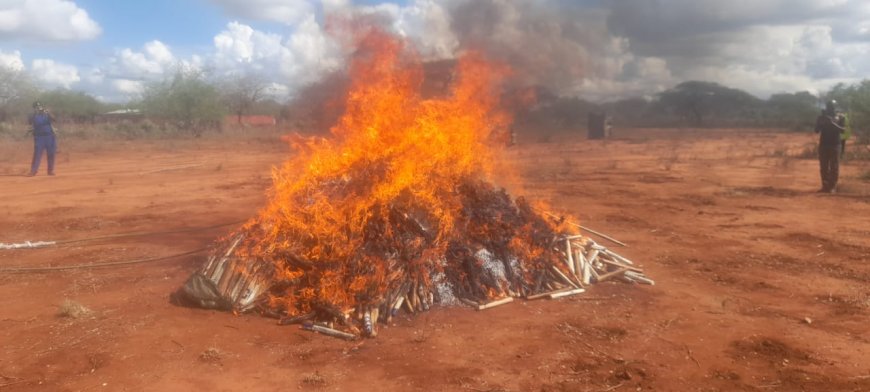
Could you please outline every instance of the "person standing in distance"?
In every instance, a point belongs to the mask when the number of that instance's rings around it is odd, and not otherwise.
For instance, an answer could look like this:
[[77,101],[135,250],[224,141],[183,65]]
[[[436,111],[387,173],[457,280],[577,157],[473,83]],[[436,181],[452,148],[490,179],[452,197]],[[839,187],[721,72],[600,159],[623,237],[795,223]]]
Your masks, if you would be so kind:
[[841,147],[841,138],[845,131],[845,122],[843,117],[838,115],[836,111],[836,102],[832,100],[826,103],[826,107],[818,117],[816,122],[815,131],[820,135],[818,148],[822,186],[819,192],[826,193],[833,193],[835,192],[839,174],[839,162]]
[[54,120],[53,116],[49,113],[39,101],[33,103],[34,112],[29,119],[34,139],[34,148],[31,169],[28,175],[30,177],[35,176],[38,172],[42,157],[44,151],[47,156],[47,174],[54,177],[54,166],[57,147],[55,133],[52,124]]

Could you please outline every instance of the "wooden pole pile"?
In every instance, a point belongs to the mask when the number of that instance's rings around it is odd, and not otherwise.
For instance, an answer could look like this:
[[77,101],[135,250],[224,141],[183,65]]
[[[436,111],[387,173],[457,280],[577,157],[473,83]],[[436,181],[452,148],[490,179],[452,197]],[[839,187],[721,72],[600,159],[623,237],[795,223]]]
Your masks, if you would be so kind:
[[[278,318],[281,325],[301,324],[303,329],[347,340],[377,336],[379,323],[389,324],[398,314],[414,315],[441,306],[463,304],[478,310],[486,310],[513,302],[517,299],[534,300],[546,298],[557,299],[585,293],[591,285],[612,280],[647,285],[655,284],[635,262],[581,235],[567,236],[562,235],[553,239],[554,251],[561,255],[561,263],[549,264],[532,271],[514,259],[514,276],[530,271],[535,280],[520,283],[517,289],[495,290],[491,287],[512,287],[506,275],[488,276],[480,280],[490,282],[487,296],[469,298],[468,293],[458,289],[458,283],[450,281],[442,273],[436,279],[434,270],[430,284],[408,278],[392,286],[378,301],[352,309],[340,309],[325,303],[316,305],[310,313],[289,317],[273,313],[261,307],[264,314]],[[190,279],[198,278],[200,285],[208,286],[208,291],[220,299],[216,303],[224,305],[209,306],[200,301],[197,306],[245,312],[256,309],[263,303],[265,295],[274,283],[272,279],[273,268],[270,263],[251,263],[233,255],[244,236],[240,234],[225,242],[225,248],[211,256],[201,270]],[[474,256],[479,259],[479,263],[466,263],[482,270],[503,263],[488,252],[481,251]],[[452,300],[443,296],[444,292],[451,293]],[[487,275],[483,270],[480,275]]]

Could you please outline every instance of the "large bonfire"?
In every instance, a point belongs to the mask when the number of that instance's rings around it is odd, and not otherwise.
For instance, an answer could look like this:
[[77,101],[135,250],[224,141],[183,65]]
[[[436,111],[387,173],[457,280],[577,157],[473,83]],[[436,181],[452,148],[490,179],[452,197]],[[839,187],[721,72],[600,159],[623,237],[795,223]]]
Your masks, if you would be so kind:
[[[593,261],[584,259],[588,251],[607,252],[587,239],[575,235],[565,222],[544,216],[522,198],[515,199],[489,182],[494,173],[494,149],[499,147],[512,118],[500,108],[500,84],[510,71],[473,52],[461,56],[448,95],[425,99],[419,94],[424,72],[418,57],[397,37],[375,30],[362,39],[349,67],[351,84],[345,102],[346,111],[328,138],[294,139],[295,155],[274,172],[269,205],[235,233],[219,241],[207,264],[179,292],[177,299],[200,306],[240,311],[256,311],[282,319],[283,323],[307,322],[308,327],[352,337],[362,334],[374,335],[378,321],[386,321],[399,309],[414,313],[438,305],[465,303],[480,307],[502,298],[527,297],[544,292],[578,290],[597,276]],[[609,257],[614,267],[627,268],[630,261]],[[609,271],[599,262],[597,271]]]

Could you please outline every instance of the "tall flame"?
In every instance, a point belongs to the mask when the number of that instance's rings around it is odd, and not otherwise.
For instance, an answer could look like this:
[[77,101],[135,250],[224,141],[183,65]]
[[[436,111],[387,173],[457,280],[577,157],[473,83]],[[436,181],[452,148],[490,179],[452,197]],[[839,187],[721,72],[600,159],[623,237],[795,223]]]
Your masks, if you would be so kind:
[[[419,93],[424,75],[421,60],[401,39],[375,29],[362,38],[349,69],[351,84],[346,100],[346,112],[331,130],[331,138],[295,139],[296,155],[273,171],[274,185],[270,192],[270,203],[243,229],[249,233],[242,254],[276,265],[278,280],[288,282],[285,289],[272,292],[271,306],[291,315],[310,311],[313,303],[328,303],[341,308],[376,302],[388,287],[396,284],[397,273],[409,274],[421,282],[429,280],[429,273],[447,253],[451,242],[469,230],[488,231],[488,226],[465,227],[470,218],[458,194],[464,183],[486,180],[493,174],[493,143],[509,128],[512,118],[499,108],[499,84],[509,73],[509,68],[488,62],[478,52],[462,55],[448,95],[424,100]],[[519,240],[504,245],[530,257],[540,256],[541,250]]]

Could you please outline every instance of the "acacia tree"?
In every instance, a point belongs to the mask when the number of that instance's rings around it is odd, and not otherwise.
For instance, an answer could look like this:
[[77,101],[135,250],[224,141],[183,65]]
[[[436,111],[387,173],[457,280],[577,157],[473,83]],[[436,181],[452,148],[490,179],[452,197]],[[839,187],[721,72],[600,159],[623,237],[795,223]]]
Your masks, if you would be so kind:
[[799,129],[814,124],[818,111],[817,103],[819,98],[809,92],[805,92],[773,94],[766,103],[769,110],[769,117],[768,121],[774,125],[781,126],[788,126],[792,128]]
[[222,97],[223,102],[230,112],[236,115],[238,124],[242,124],[242,117],[249,112],[257,103],[263,99],[268,87],[268,85],[263,77],[252,73],[242,73],[231,76],[221,87]]
[[707,121],[714,117],[721,119],[749,119],[757,116],[759,108],[763,106],[761,100],[744,91],[723,86],[717,83],[696,81],[689,81],[680,84],[671,89],[659,94],[658,101],[659,108],[684,118],[694,125],[709,125]]
[[826,95],[826,99],[836,99],[842,108],[849,112],[851,124],[860,142],[865,143],[870,143],[870,79],[866,79],[860,82],[850,85],[841,83],[833,87]]
[[24,115],[28,107],[27,103],[35,97],[37,90],[35,86],[27,74],[21,70],[10,67],[0,66],[0,122],[5,122],[13,115]]
[[218,127],[223,113],[219,91],[215,86],[207,81],[202,71],[179,69],[172,78],[147,86],[141,104],[143,111],[148,115],[154,118],[172,121],[180,128],[199,136],[205,129]]
[[98,114],[102,111],[103,105],[94,97],[86,93],[78,91],[73,91],[65,89],[57,89],[40,94],[39,100],[46,104],[51,109],[53,113],[61,118],[79,122],[93,121]]

